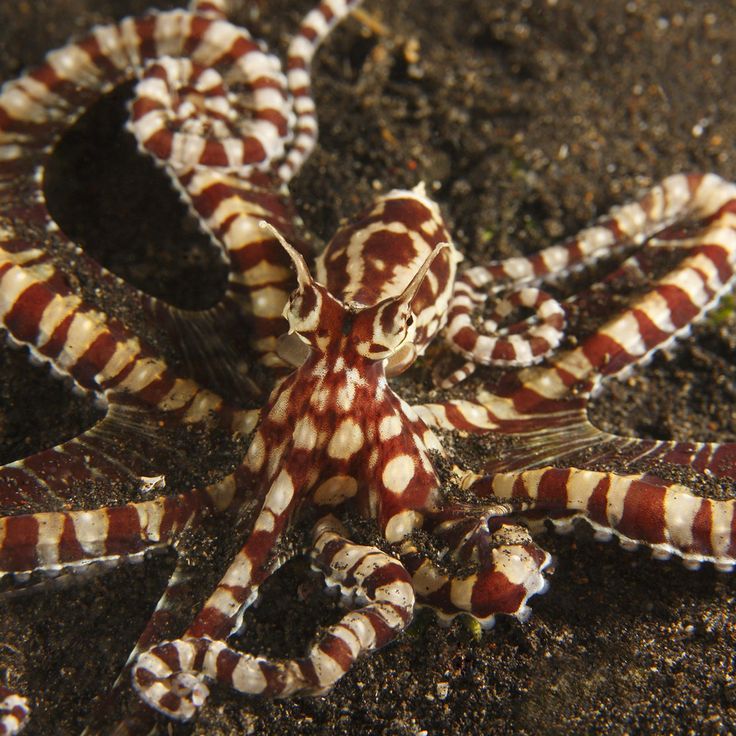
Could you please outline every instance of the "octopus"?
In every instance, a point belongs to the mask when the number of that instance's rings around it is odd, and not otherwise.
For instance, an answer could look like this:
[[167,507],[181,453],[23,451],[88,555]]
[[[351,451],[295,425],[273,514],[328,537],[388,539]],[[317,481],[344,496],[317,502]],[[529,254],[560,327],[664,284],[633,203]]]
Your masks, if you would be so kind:
[[[231,22],[226,0],[194,0],[188,9],[155,12],[99,27],[47,57],[45,64],[4,85],[0,98],[0,319],[7,341],[100,406],[101,420],[77,436],[0,468],[0,569],[13,591],[49,586],[56,580],[174,550],[178,554],[166,588],[107,697],[97,705],[85,733],[148,733],[156,722],[192,721],[207,704],[213,686],[268,699],[327,694],[359,658],[399,638],[422,607],[445,625],[460,617],[490,629],[499,616],[528,620],[531,598],[548,590],[553,558],[534,540],[545,524],[563,532],[582,519],[600,541],[617,538],[622,548],[648,547],[655,558],[679,557],[686,567],[730,572],[736,563],[736,444],[643,439],[602,432],[588,420],[589,401],[606,379],[624,375],[685,333],[733,287],[736,268],[736,187],[713,174],[675,174],[558,245],[480,265],[468,265],[425,186],[387,191],[338,231],[316,257],[290,199],[289,185],[316,145],[317,125],[309,71],[314,53],[335,25],[359,5],[358,0],[326,0],[306,15],[288,47],[285,66],[244,28]],[[218,303],[197,311],[166,303],[114,275],[65,234],[51,212],[43,186],[57,145],[87,109],[134,79],[127,128],[143,155],[156,161],[221,255],[228,274]],[[278,658],[247,651],[237,643],[260,590],[284,563],[303,554],[348,611],[318,634],[302,657]],[[237,460],[194,483],[186,478],[187,458],[172,448],[176,437],[196,438],[207,452],[207,436],[228,442]],[[17,734],[32,720],[32,694],[6,681],[0,685],[0,734]],[[217,560],[214,584],[203,590],[192,560],[199,534],[228,533],[229,557]],[[505,438],[512,449],[465,468],[451,448],[465,436]],[[410,404],[399,395],[404,370],[435,360],[433,399]],[[587,268],[599,279],[563,297],[557,284]],[[602,296],[633,291],[614,314],[595,321]],[[593,321],[573,337],[569,323]],[[655,462],[662,476],[634,469]]]

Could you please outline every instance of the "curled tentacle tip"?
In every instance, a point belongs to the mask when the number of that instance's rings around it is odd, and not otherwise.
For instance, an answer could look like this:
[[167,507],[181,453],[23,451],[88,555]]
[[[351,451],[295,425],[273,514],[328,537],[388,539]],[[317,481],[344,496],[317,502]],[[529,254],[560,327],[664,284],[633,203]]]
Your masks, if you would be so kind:
[[193,705],[195,709],[200,708],[206,701],[209,695],[209,690],[206,684],[198,676],[191,673],[182,672],[177,674],[172,680],[171,685],[171,691],[177,696],[185,699]]
[[209,697],[209,688],[197,675],[190,673],[178,673],[167,678],[153,680],[144,688],[134,679],[139,697],[151,708],[166,716],[175,720],[185,722],[191,720],[199,711]]
[[209,690],[201,674],[190,671],[193,648],[188,642],[162,642],[154,648],[141,654],[131,670],[132,683],[139,696],[148,706],[168,717],[180,721],[189,721],[196,715],[209,696]]
[[8,736],[13,736],[23,730],[30,713],[30,707],[27,698],[5,687],[0,686],[0,734]]

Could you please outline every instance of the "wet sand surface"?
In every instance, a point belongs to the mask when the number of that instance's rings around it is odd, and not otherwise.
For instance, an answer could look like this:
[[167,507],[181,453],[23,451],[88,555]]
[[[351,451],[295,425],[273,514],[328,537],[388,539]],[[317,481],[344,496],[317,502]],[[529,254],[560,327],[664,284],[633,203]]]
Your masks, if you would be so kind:
[[[532,251],[577,231],[593,218],[671,173],[701,170],[736,179],[736,42],[736,6],[714,0],[493,1],[366,1],[365,11],[386,30],[378,35],[354,19],[346,21],[320,52],[314,73],[321,142],[291,189],[306,226],[321,241],[381,191],[423,182],[440,203],[456,242],[472,263]],[[584,529],[571,536],[544,535],[539,542],[557,558],[549,592],[533,600],[534,616],[525,624],[503,619],[483,636],[462,621],[445,630],[423,612],[396,644],[360,661],[327,697],[270,702],[241,698],[218,688],[194,725],[160,724],[161,734],[371,734],[393,736],[428,734],[726,734],[736,732],[736,580],[707,566],[697,573],[593,540]],[[165,555],[72,584],[1,601],[0,673],[31,696],[35,710],[26,734],[79,734],[96,700],[110,687],[163,588],[174,558]],[[185,301],[192,275],[206,268],[214,273],[208,289],[219,289],[217,258],[186,221],[163,176],[155,178],[115,136],[86,131],[61,161],[61,184],[48,197],[65,230],[114,270],[143,288]],[[695,328],[679,349],[658,357],[622,382],[610,382],[593,403],[592,420],[605,430],[662,438],[736,441],[736,316],[727,306]],[[24,356],[3,347],[0,415],[6,461],[73,435],[96,416],[87,401],[74,398],[43,369],[28,369]],[[0,78],[12,78],[66,40],[98,23],[142,12],[150,3],[130,0],[24,0],[0,4]],[[298,559],[265,586],[260,606],[247,616],[242,648],[283,657],[303,654],[316,628],[336,620],[340,610]],[[235,17],[280,54],[310,2],[257,2]],[[402,396],[433,396],[430,377],[434,352],[399,381]],[[194,542],[203,565],[216,569],[228,544]],[[463,458],[481,463],[493,445],[477,439],[456,443]],[[114,105],[100,113],[103,128],[116,127]]]

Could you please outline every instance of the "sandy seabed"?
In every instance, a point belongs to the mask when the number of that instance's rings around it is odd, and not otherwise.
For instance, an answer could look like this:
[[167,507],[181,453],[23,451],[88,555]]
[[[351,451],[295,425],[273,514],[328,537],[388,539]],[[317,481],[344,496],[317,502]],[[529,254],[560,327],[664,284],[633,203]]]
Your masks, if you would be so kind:
[[[736,43],[736,6],[716,0],[490,1],[367,1],[364,9],[387,28],[380,38],[352,19],[337,31],[317,58],[315,88],[321,127],[320,144],[293,186],[294,198],[308,228],[322,240],[380,191],[424,181],[439,202],[458,246],[476,263],[538,248],[578,231],[593,218],[671,173],[702,170],[736,179]],[[550,591],[533,601],[534,615],[527,624],[504,620],[480,638],[462,622],[443,630],[425,613],[397,643],[360,662],[327,697],[274,703],[242,698],[217,689],[196,724],[188,726],[161,725],[161,734],[355,734],[393,736],[428,734],[736,734],[736,579],[707,567],[698,573],[593,541],[585,531],[569,537],[545,536],[540,543],[557,557]],[[0,616],[0,667],[32,697],[35,710],[26,734],[78,734],[97,699],[112,683],[165,584],[173,558],[162,556],[69,586],[3,600]],[[216,260],[186,222],[163,177],[155,181],[123,152],[104,153],[108,133],[83,129],[59,166],[61,185],[48,196],[63,228],[117,273],[174,298],[189,274],[211,264],[213,290],[218,283]],[[700,324],[677,352],[659,357],[622,383],[611,382],[594,402],[593,421],[605,429],[663,438],[736,441],[736,319],[732,313]],[[84,401],[73,399],[41,369],[29,370],[22,356],[3,347],[0,416],[7,460],[72,435],[94,415]],[[141,12],[150,4],[136,0],[8,0],[0,4],[0,78],[11,78],[66,40],[98,23]],[[316,627],[334,620],[339,610],[296,560],[265,587],[262,604],[248,617],[243,647],[281,656],[302,654]],[[280,53],[310,2],[259,2],[236,18]],[[401,380],[403,396],[426,395],[431,388],[427,360]],[[458,448],[463,457],[481,460],[493,445],[476,439]],[[115,110],[102,110],[97,119],[116,136]],[[201,565],[216,564],[217,544],[202,550]],[[142,199],[155,202],[150,223],[141,216]],[[192,242],[186,258],[173,249]]]

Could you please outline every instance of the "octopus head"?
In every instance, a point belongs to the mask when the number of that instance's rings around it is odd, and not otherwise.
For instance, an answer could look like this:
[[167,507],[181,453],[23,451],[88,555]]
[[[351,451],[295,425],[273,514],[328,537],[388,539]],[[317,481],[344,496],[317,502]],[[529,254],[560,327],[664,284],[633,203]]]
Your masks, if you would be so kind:
[[414,319],[412,303],[434,260],[449,245],[443,242],[437,245],[401,292],[370,306],[352,302],[343,303],[313,278],[301,254],[288,244],[274,228],[263,223],[279,241],[290,257],[295,267],[298,284],[284,310],[284,316],[288,321],[290,335],[295,335],[315,353],[324,355],[336,351],[341,354],[354,351],[357,355],[371,362],[382,362],[397,354],[414,340]]

